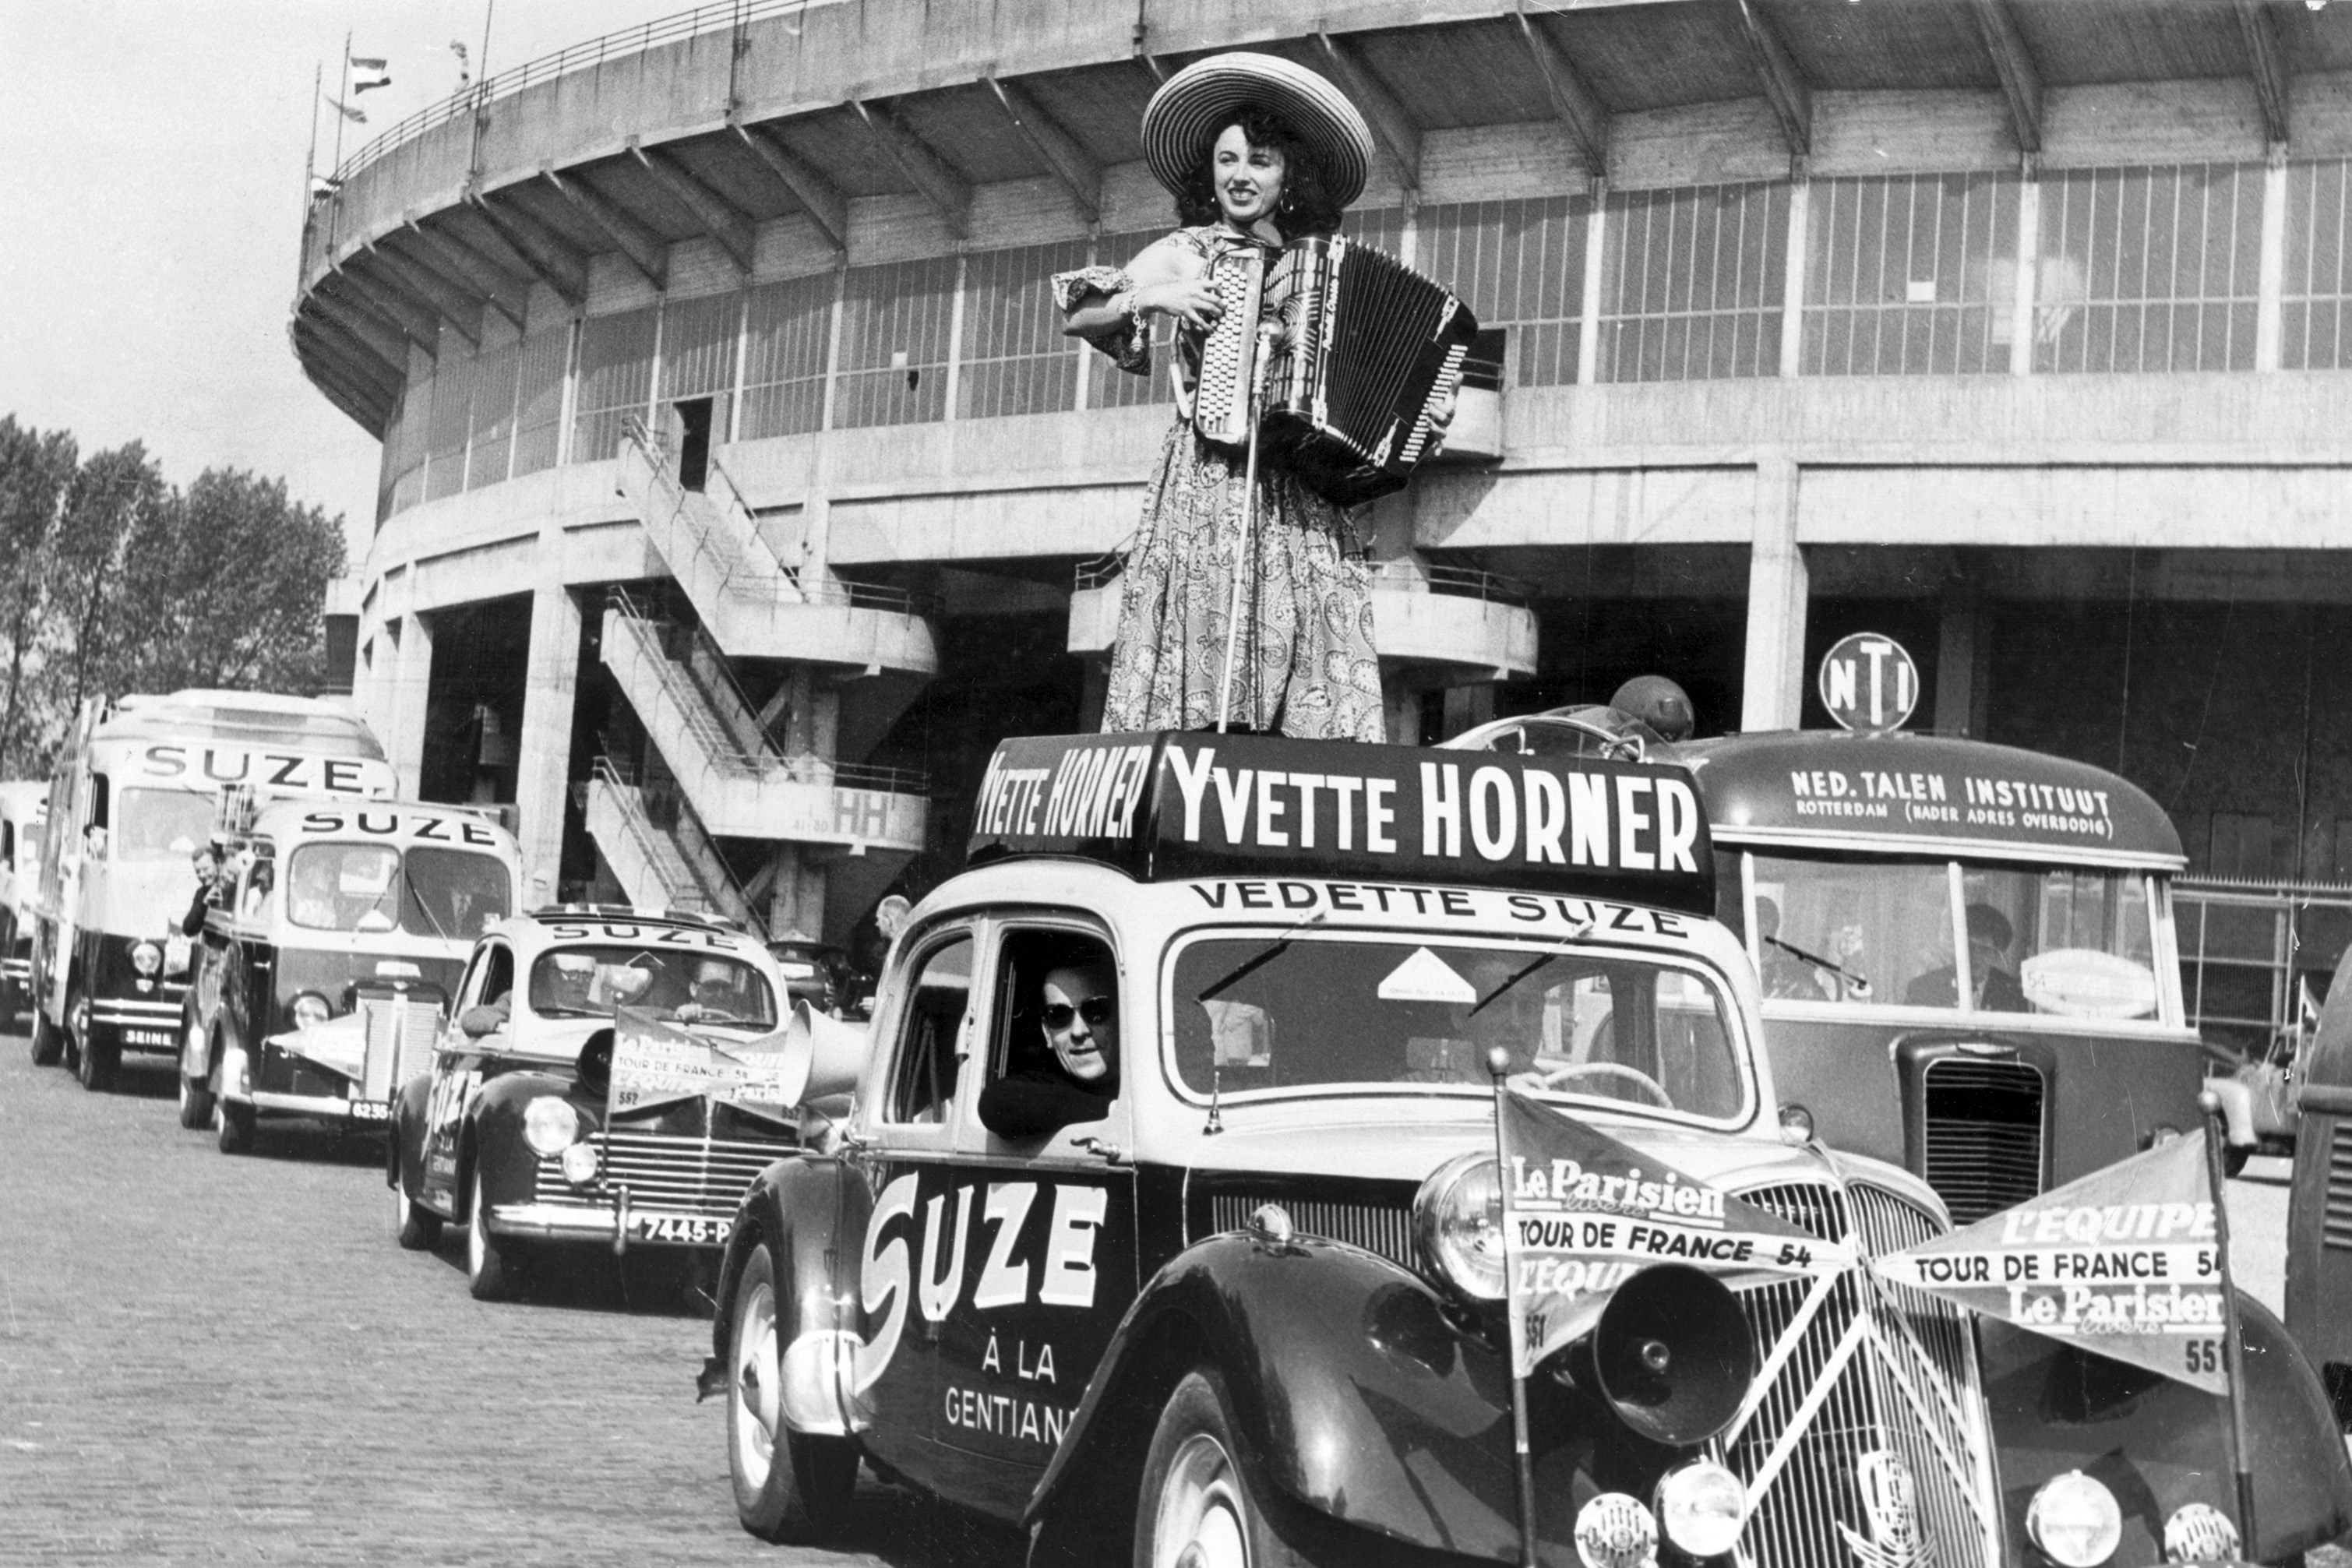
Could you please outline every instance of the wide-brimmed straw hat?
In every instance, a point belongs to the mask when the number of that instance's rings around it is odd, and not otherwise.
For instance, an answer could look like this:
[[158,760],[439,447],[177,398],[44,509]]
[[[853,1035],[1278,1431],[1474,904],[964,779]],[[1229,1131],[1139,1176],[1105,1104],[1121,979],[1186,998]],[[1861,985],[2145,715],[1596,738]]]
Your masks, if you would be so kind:
[[1338,206],[1349,205],[1362,193],[1373,151],[1370,131],[1361,114],[1335,84],[1314,72],[1278,57],[1236,50],[1213,56],[1184,68],[1159,88],[1145,109],[1140,131],[1148,164],[1159,183],[1174,193],[1181,193],[1187,179],[1203,165],[1220,132],[1245,110],[1261,110],[1283,120],[1321,163],[1329,193]]

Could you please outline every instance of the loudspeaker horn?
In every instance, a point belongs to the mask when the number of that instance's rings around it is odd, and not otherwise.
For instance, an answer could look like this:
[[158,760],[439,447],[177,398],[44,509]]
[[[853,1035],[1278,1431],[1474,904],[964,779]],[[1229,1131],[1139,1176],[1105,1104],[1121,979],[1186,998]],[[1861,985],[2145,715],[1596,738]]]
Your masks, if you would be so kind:
[[1726,1429],[1744,1401],[1756,1372],[1748,1324],[1732,1292],[1717,1278],[1687,1264],[1659,1263],[1638,1271],[1615,1288],[1589,1331],[1559,1353],[1565,1370],[1574,1383],[1602,1398],[1630,1430],[1654,1442],[1681,1448],[1703,1443]]

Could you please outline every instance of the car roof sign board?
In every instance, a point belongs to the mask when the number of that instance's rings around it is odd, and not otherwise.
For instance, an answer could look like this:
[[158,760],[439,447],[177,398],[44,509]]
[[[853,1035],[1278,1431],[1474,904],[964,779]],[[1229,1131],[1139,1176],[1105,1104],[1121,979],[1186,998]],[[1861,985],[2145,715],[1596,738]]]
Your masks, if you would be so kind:
[[1141,880],[1267,873],[1522,888],[1712,915],[1715,872],[1709,835],[1692,776],[1681,766],[1471,753],[1190,732],[1014,738],[1000,745],[982,778],[968,851],[974,864],[1008,855],[1071,855],[1107,862]]

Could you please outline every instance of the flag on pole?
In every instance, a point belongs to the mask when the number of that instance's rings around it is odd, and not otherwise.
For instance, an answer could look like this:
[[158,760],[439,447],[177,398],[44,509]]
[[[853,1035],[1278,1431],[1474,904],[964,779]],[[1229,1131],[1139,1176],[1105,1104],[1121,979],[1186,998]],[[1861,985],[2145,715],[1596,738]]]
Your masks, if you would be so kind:
[[2224,1357],[2226,1277],[2207,1164],[2206,1134],[2200,1129],[1929,1242],[1873,1260],[1878,1275],[2105,1356],[2139,1365],[2218,1396],[2230,1392]]
[[367,118],[364,112],[358,108],[333,98],[330,98],[325,100],[349,120],[358,123],[367,123]]
[[1640,1269],[1663,1261],[1684,1263],[1726,1278],[1816,1276],[1835,1271],[1853,1261],[1849,1247],[1826,1241],[1510,1089],[1499,1095],[1497,1140],[1514,1376],[1525,1379],[1547,1357],[1586,1333],[1614,1289]]
[[391,84],[387,59],[381,57],[348,57],[349,76],[348,89],[352,96]]
[[736,1104],[789,1106],[800,1098],[799,1085],[790,1081],[784,1031],[740,1042],[703,1036],[673,1026],[640,1009],[622,1005],[615,1009],[615,1030],[609,1086],[609,1105],[614,1112],[635,1112],[678,1101],[703,1098]]

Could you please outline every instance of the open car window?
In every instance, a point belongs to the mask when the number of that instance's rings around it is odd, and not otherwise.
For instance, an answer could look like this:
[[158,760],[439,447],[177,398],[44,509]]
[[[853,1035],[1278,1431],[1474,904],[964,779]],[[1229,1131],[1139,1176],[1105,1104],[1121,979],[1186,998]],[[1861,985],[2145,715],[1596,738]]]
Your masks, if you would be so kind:
[[975,945],[971,932],[963,931],[938,943],[918,959],[912,970],[898,1032],[898,1051],[886,1103],[886,1121],[902,1124],[942,1124],[950,1120],[960,1066],[957,1051],[971,1001]]
[[1275,934],[1197,940],[1179,950],[1171,977],[1175,1065],[1184,1090],[1230,1100],[1264,1092],[1422,1088],[1489,1092],[1488,1051],[1502,1047],[1517,1084],[1543,1095],[1620,1103],[1718,1123],[1744,1120],[1750,1102],[1749,1080],[1729,1022],[1732,1008],[1714,977],[1649,957],[1533,944],[1461,945],[1380,934],[1318,934],[1287,940]]

